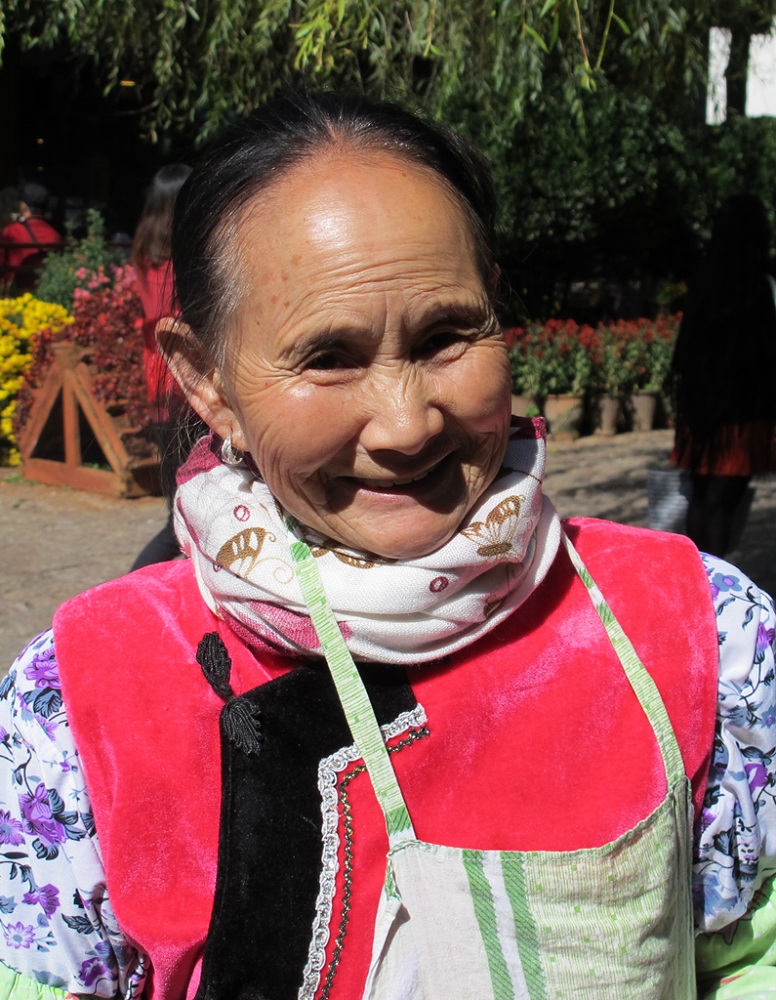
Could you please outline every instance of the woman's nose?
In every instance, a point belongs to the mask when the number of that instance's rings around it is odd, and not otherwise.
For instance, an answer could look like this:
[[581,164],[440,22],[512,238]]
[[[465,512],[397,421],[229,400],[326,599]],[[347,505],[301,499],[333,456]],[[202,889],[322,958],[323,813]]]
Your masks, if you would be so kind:
[[370,395],[369,404],[370,418],[361,432],[360,443],[368,451],[388,450],[410,455],[419,454],[432,439],[443,430],[445,421],[443,412],[433,392],[433,387],[414,367],[373,380],[367,391]]

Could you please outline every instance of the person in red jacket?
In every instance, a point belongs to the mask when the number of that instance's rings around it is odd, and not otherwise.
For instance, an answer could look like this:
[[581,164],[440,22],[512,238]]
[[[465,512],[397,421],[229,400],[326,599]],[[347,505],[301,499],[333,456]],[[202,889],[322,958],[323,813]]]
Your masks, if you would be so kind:
[[13,284],[17,291],[27,291],[33,286],[35,267],[50,246],[62,244],[62,237],[46,219],[45,214],[49,200],[49,191],[43,186],[33,182],[25,183],[20,192],[19,210],[17,218],[6,226],[0,234],[0,244],[16,244],[16,246],[4,246],[0,252],[0,264],[2,264],[3,284],[6,290]]
[[170,164],[163,167],[154,175],[147,193],[143,209],[132,240],[131,261],[137,275],[138,287],[144,311],[143,333],[144,339],[144,361],[149,400],[162,410],[165,406],[166,395],[172,390],[173,381],[157,347],[155,336],[155,325],[161,317],[171,315],[173,308],[173,274],[170,256],[170,239],[174,206],[178,192],[191,172],[191,168],[183,164]]
[[[161,458],[162,489],[170,501],[175,488],[175,474],[186,454],[178,445],[178,436],[163,433],[171,397],[176,396],[180,403],[180,393],[157,346],[155,330],[159,319],[174,314],[174,280],[170,244],[174,206],[178,193],[191,172],[190,166],[175,163],[164,166],[153,176],[132,241],[131,262],[136,272],[138,289],[144,310],[143,334],[144,344],[144,367],[149,399],[156,411],[158,423],[158,441]],[[181,553],[173,528],[171,508],[166,524],[141,550],[131,568],[135,569],[176,558]]]

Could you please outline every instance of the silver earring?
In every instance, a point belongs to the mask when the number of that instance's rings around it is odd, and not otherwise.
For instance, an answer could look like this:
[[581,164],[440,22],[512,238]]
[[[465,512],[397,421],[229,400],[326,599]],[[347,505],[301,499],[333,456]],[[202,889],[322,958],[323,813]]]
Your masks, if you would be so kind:
[[233,447],[232,442],[231,435],[227,435],[222,443],[220,451],[220,457],[225,464],[231,466],[238,466],[243,460],[244,452]]

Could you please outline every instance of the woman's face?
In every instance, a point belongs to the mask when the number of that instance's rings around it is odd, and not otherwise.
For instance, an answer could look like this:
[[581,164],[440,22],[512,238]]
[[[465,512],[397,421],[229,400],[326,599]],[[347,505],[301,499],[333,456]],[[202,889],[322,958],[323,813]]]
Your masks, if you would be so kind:
[[250,453],[273,495],[300,522],[350,547],[401,560],[428,554],[448,540],[498,471],[505,451],[510,414],[510,380],[507,354],[477,262],[470,225],[462,208],[433,172],[386,154],[345,151],[303,163],[255,199],[243,215],[234,240],[241,297],[228,337],[221,393],[229,401],[216,432],[231,432],[234,445]]

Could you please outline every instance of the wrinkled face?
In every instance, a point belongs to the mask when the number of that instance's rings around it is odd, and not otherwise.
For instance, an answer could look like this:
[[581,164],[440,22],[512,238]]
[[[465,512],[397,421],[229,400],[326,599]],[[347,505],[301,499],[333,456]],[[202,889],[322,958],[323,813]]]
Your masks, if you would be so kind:
[[477,262],[471,228],[463,209],[434,173],[388,154],[344,151],[301,164],[255,199],[242,217],[235,240],[242,294],[228,337],[222,391],[229,404],[218,433],[231,432],[234,445],[250,453],[275,498],[301,522],[350,547],[401,560],[427,554],[448,540],[498,471],[505,451],[510,414],[510,386],[507,354]]

